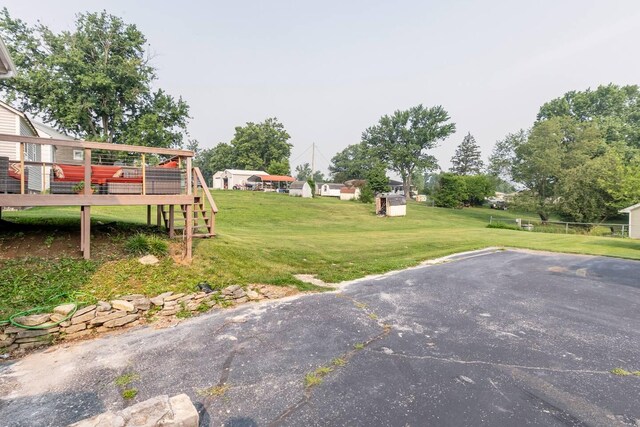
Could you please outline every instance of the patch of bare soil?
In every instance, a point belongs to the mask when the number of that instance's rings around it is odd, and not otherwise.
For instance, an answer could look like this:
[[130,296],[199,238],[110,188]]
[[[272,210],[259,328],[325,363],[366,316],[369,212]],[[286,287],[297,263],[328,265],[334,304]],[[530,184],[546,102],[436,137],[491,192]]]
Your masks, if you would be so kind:
[[[81,258],[82,254],[80,250],[80,225],[24,224],[0,220],[0,259],[10,259],[30,257],[37,257],[55,259],[67,257],[76,258]],[[121,258],[124,254],[123,249],[123,244],[127,237],[136,232],[135,230],[126,230],[118,229],[115,224],[99,224],[92,224],[91,237],[91,251],[92,259],[99,260],[109,260]]]

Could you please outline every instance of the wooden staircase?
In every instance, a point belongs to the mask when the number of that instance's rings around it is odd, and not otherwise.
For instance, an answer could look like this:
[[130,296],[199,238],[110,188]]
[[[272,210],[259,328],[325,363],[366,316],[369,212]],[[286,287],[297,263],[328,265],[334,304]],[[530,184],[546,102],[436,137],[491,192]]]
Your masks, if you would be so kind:
[[[187,229],[191,226],[191,232],[190,237],[199,238],[209,238],[215,236],[215,216],[218,210],[200,170],[197,167],[193,169],[193,184],[192,193],[194,196],[194,201],[192,205],[177,205],[160,206],[160,209],[165,227],[169,230],[169,237],[174,238],[178,236],[183,237],[187,237]],[[176,216],[176,206],[180,209]],[[202,191],[201,196],[199,186],[200,184]]]

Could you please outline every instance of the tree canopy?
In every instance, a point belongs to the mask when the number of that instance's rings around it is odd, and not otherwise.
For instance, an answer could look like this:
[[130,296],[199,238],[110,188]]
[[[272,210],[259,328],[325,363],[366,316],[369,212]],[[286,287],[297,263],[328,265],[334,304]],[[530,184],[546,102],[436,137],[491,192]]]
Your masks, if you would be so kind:
[[416,169],[430,170],[436,167],[436,160],[427,150],[434,148],[437,142],[444,139],[455,131],[455,123],[449,123],[450,118],[447,112],[440,106],[426,108],[421,104],[406,110],[397,110],[391,116],[387,115],[380,118],[378,124],[365,130],[362,136],[363,142],[372,150],[376,157],[381,159],[389,169],[398,173],[402,177],[404,193],[408,195],[413,174]]
[[598,86],[595,90],[588,89],[584,91],[571,91],[566,93],[561,97],[552,100],[544,104],[540,109],[537,117],[539,122],[555,117],[571,117],[580,122],[593,122],[601,130],[603,137],[607,143],[621,141],[632,147],[640,148],[640,88],[636,85],[621,86],[611,84]]
[[343,182],[352,179],[366,179],[370,170],[381,164],[380,159],[375,156],[366,144],[362,143],[350,145],[332,157],[329,169],[333,182]]
[[164,147],[182,147],[188,118],[189,107],[181,98],[175,99],[161,89],[151,90],[157,76],[145,50],[147,40],[135,25],[125,23],[121,18],[103,12],[77,14],[74,30],[56,33],[40,23],[31,27],[21,20],[12,18],[4,7],[0,13],[0,35],[5,40],[19,72],[15,78],[0,81],[0,88],[9,101],[16,101],[22,110],[40,117],[60,130],[76,137],[109,142]]
[[457,148],[455,154],[451,160],[452,163],[451,172],[460,175],[476,175],[482,173],[483,164],[480,148],[471,133],[468,133],[463,139],[461,143]]
[[[278,171],[283,172],[290,173],[288,162],[291,152],[292,144],[288,142],[290,136],[284,128],[283,124],[278,121],[277,118],[269,118],[260,123],[247,122],[245,126],[239,126],[235,128],[235,134],[229,145],[233,148],[233,160],[234,167],[239,169],[260,170],[267,170],[274,164],[279,164]],[[281,166],[286,161],[286,167]]]

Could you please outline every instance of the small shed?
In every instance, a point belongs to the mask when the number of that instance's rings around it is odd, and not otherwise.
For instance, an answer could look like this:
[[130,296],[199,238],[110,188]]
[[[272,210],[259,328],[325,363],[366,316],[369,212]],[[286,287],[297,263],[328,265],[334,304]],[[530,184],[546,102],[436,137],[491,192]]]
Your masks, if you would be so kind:
[[321,185],[320,195],[323,196],[336,197],[340,197],[340,189],[346,186],[344,184],[334,183],[325,183]]
[[312,190],[308,182],[304,181],[295,181],[290,184],[289,190],[289,194],[290,196],[306,198],[312,198],[313,194]]
[[380,216],[406,216],[406,197],[402,195],[385,193],[386,194],[380,194],[376,196],[376,214]]
[[629,222],[628,237],[636,239],[640,239],[640,203],[631,206],[626,208],[619,211],[621,213],[625,213],[629,214]]
[[361,192],[360,188],[354,187],[342,187],[340,190],[340,200],[357,200],[360,198],[360,194]]

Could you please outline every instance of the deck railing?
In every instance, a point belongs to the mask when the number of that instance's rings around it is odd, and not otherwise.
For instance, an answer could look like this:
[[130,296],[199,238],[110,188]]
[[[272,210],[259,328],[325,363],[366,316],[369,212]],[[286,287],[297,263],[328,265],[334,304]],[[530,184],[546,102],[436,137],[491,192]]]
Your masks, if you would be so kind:
[[0,134],[0,141],[7,143],[16,143],[18,158],[0,157],[0,194],[37,194],[50,196],[75,194],[87,196],[118,195],[192,195],[191,180],[191,163],[193,151],[95,142],[63,140]]

